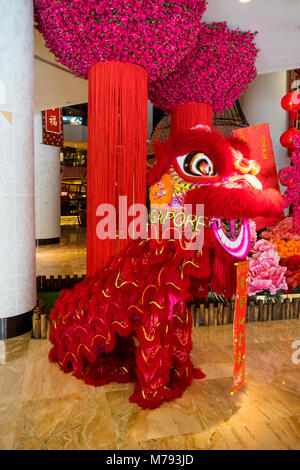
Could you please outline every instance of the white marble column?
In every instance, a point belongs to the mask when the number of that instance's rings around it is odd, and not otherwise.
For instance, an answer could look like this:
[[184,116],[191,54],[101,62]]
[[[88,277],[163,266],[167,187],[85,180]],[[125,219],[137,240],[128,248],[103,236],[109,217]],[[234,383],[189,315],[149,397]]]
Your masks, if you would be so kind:
[[34,200],[33,117],[33,6],[30,0],[0,0],[0,188],[0,339],[17,335],[29,330],[31,323],[30,313],[36,304],[35,255]]
[[45,145],[42,142],[42,115],[40,111],[34,114],[34,144],[35,176],[35,217],[36,239],[39,244],[46,243],[58,242],[60,237],[60,199],[61,187],[60,164],[60,147]]

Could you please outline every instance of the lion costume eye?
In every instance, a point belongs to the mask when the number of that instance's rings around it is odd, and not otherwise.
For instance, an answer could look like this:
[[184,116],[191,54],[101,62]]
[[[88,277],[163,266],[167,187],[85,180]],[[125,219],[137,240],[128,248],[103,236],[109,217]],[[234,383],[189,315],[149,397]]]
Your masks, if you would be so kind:
[[198,176],[208,177],[214,175],[214,169],[212,161],[202,152],[192,152],[184,156],[177,157],[177,161],[180,168],[186,175],[200,177]]

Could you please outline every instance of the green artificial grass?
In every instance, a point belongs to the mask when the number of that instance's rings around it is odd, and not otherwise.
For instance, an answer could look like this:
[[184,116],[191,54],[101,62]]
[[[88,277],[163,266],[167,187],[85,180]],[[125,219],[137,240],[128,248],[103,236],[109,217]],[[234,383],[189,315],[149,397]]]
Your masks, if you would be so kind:
[[48,315],[53,307],[60,293],[60,290],[51,290],[47,291],[42,291],[38,292],[38,297],[45,305],[45,313]]

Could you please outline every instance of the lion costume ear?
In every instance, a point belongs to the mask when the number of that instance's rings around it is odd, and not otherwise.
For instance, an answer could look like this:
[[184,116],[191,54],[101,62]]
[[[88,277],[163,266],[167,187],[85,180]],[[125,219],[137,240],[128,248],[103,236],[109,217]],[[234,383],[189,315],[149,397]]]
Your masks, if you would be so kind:
[[233,137],[228,137],[227,140],[231,146],[232,147],[242,153],[244,158],[248,160],[252,159],[251,158],[251,150],[248,144],[243,140],[237,137],[235,137],[231,136]]
[[169,168],[170,163],[168,154],[166,151],[166,145],[162,142],[158,142],[154,143],[155,159],[155,163],[153,167],[149,171],[148,173],[147,184],[152,185],[159,181],[164,173],[166,173]]

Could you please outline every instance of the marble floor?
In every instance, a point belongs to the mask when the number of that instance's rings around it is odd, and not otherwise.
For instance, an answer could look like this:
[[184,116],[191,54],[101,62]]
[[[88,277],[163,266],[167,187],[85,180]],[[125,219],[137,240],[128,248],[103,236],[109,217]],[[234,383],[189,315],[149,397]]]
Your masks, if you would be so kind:
[[59,275],[63,276],[77,274],[78,276],[86,274],[86,228],[78,225],[72,224],[74,217],[72,217],[69,224],[64,219],[64,225],[61,226],[61,236],[59,244],[47,245],[41,245],[36,248],[36,272],[37,276],[44,275],[48,277],[51,275],[57,276]]
[[128,401],[134,385],[113,383],[103,387],[88,386],[70,375],[62,373],[56,364],[49,363],[47,357],[50,346],[48,340],[32,340],[29,334],[0,342],[0,449],[32,450],[83,449],[133,450],[138,449],[161,450],[224,449],[279,450],[300,449],[300,364],[293,364],[292,354],[297,355],[291,344],[299,339],[298,349],[300,349],[300,320],[286,320],[281,321],[252,323],[247,325],[247,343],[246,386],[234,395],[230,394],[232,387],[232,325],[194,328],[192,357],[195,365],[200,366],[207,376],[204,380],[194,381],[181,398],[165,404],[155,410],[143,410]]

